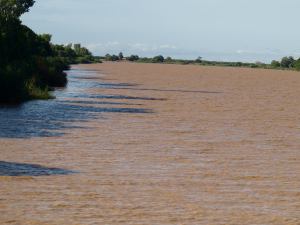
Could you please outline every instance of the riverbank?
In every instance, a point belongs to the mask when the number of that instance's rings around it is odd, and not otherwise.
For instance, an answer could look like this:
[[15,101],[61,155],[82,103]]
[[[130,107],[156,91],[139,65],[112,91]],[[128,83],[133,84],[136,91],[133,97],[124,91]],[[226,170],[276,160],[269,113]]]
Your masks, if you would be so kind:
[[[13,136],[0,137],[1,162],[5,166],[20,167],[20,163],[28,164],[23,168],[25,176],[15,176],[0,167],[0,224],[7,224],[157,224],[248,224],[297,225],[299,220],[300,173],[299,132],[300,115],[299,96],[300,77],[298,72],[257,69],[179,65],[126,63],[82,64],[71,69],[71,89],[62,90],[55,101],[59,101],[59,105],[44,111],[63,110],[43,122],[43,115],[38,129],[47,129],[47,124],[51,124],[51,135]],[[29,176],[32,168],[39,171],[54,171],[52,176]],[[73,116],[67,126],[63,124],[64,115]],[[24,117],[33,107],[18,109]],[[20,122],[20,118],[15,118],[13,122]],[[33,126],[28,132],[38,128]],[[43,166],[37,168],[35,164]]]
[[280,61],[274,60],[270,63],[265,63],[257,61],[258,62],[246,62],[214,61],[205,60],[200,57],[195,60],[181,59],[174,59],[170,57],[165,58],[161,55],[156,56],[151,58],[147,57],[140,57],[137,55],[133,55],[124,57],[122,52],[118,55],[120,56],[107,54],[105,57],[99,57],[103,60],[110,62],[117,62],[124,61],[140,63],[151,63],[170,64],[187,65],[210,66],[227,67],[250,68],[268,69],[277,70],[281,70],[300,71],[300,59],[295,59],[292,57],[283,57]]

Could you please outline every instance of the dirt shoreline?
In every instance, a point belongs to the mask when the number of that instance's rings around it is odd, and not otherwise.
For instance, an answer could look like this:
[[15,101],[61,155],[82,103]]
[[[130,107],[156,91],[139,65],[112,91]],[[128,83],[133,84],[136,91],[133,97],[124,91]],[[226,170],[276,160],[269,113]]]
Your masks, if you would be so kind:
[[85,123],[86,129],[69,129],[66,135],[57,137],[18,139],[0,138],[1,161],[36,164],[80,172],[63,176],[18,177],[10,176],[0,176],[0,224],[190,224],[233,224],[299,225],[300,217],[300,96],[300,73],[291,71],[221,67],[128,63],[105,63],[101,64],[81,65],[73,67],[96,72],[89,80],[103,83],[89,89],[88,93],[100,97],[91,99],[89,104],[99,108],[107,103],[109,108],[117,108],[113,104],[120,104],[118,108],[127,108],[121,113],[103,112],[101,118],[93,119]]

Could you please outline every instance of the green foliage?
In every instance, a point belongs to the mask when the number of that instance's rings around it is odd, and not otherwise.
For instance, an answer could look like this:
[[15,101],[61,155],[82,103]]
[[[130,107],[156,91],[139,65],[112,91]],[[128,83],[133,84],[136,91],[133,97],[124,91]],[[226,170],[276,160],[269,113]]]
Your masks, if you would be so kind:
[[107,61],[118,61],[120,59],[119,56],[115,55],[106,54],[105,59]]
[[130,61],[135,61],[139,60],[139,56],[137,55],[132,55],[128,57],[127,60]]
[[35,34],[30,28],[21,24],[19,17],[24,13],[28,11],[30,7],[34,4],[34,0],[0,0],[0,102],[14,103],[34,98],[41,98],[43,99],[51,97],[48,92],[49,88],[56,87],[64,87],[67,83],[67,78],[64,70],[69,69],[69,65],[73,63],[88,63],[97,61],[87,49],[77,44],[73,50],[72,45],[62,46],[64,45],[54,45],[50,43],[51,39],[51,35],[47,34],[39,35]]
[[202,63],[202,57],[198,57],[195,61],[197,63]]
[[77,55],[75,51],[74,50],[73,48],[72,50],[72,44],[71,46],[69,45],[66,46],[62,45],[53,45],[51,46],[53,55],[58,57],[67,58],[71,60],[71,61],[75,61],[73,60],[75,59]]
[[281,63],[280,63],[282,68],[289,68],[293,67],[293,63],[295,62],[294,58],[290,56],[291,57],[286,57],[282,58]]
[[167,57],[165,60],[165,62],[172,62],[172,58],[171,57]]
[[152,63],[152,58],[142,57],[142,58],[138,56],[133,56],[135,57],[131,57],[134,59],[130,61],[133,61],[143,63]]
[[76,56],[80,57],[87,56],[92,56],[91,52],[86,48],[85,47],[81,47],[81,44],[74,44],[74,49]]
[[120,58],[116,55],[112,55],[111,60],[112,61],[118,61],[119,59]]
[[23,99],[28,99],[29,97],[29,93],[25,85],[27,84],[25,83],[29,81],[29,77],[22,71],[31,71],[30,64],[26,63],[11,63],[7,65],[2,65],[0,68],[0,102],[6,102],[11,103],[15,102],[20,101]]
[[122,52],[120,52],[118,56],[119,56],[119,60],[123,60],[124,57]]
[[271,63],[271,67],[274,68],[279,68],[281,65],[279,61],[273,60]]
[[163,63],[165,59],[164,58],[162,55],[158,55],[158,56],[153,57],[152,62],[155,63]]
[[25,84],[25,86],[27,91],[28,91],[30,98],[35,99],[45,99],[43,100],[54,98],[53,96],[49,94],[49,91],[47,87],[43,88],[37,86],[34,79],[30,80]]
[[104,58],[106,59],[104,60],[111,61],[112,57],[110,54],[106,54]]
[[300,71],[300,58],[294,62],[294,66],[295,70]]
[[67,77],[65,72],[63,71],[69,69],[68,62],[66,62],[64,58],[54,57],[48,57],[46,58],[38,58],[37,63],[37,71],[39,71],[39,76],[37,81],[37,85],[42,88],[49,87],[64,87],[67,83]]
[[67,64],[82,64],[97,63],[101,63],[101,60],[97,57],[93,56],[89,50],[87,48],[83,47],[82,48],[80,44],[70,44],[66,45],[51,45],[53,53],[54,56],[57,57],[61,58]]
[[46,43],[50,43],[52,38],[52,35],[48,34],[42,34],[40,35],[39,36],[40,40],[44,41]]
[[180,64],[185,65],[191,64],[194,62],[191,60],[182,60],[181,59]]
[[11,22],[13,20],[19,20],[19,17],[26,12],[28,12],[30,7],[32,7],[35,2],[34,0],[0,0],[0,24],[3,25],[7,22]]

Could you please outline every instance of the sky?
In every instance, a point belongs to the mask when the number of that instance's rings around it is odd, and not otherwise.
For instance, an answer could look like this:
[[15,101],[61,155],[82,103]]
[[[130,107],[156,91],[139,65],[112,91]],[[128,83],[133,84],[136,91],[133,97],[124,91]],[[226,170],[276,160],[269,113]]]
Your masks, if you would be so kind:
[[285,55],[300,58],[300,39],[299,18],[300,0],[169,0],[37,0],[30,12],[22,16],[22,22],[38,33],[49,33],[53,35],[53,42],[58,44],[81,43],[88,48],[96,55],[117,54],[121,51],[126,55],[137,54],[141,56],[152,56],[161,54],[175,58],[188,59],[194,59],[200,56],[208,60],[228,61],[269,62],[274,59],[279,59]]

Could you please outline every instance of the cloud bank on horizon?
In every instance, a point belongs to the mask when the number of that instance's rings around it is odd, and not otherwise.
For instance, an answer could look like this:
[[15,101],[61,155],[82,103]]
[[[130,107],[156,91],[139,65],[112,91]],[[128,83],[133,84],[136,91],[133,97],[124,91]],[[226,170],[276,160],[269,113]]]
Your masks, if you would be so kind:
[[159,54],[176,58],[194,58],[201,56],[210,60],[239,61],[264,61],[268,62],[286,55],[291,55],[295,57],[300,57],[300,30],[296,28],[299,18],[300,0],[294,0],[226,0],[163,0],[153,0],[149,1],[143,0],[51,0],[42,0],[37,2],[30,12],[23,16],[23,22],[33,28],[37,33],[52,33],[54,42],[65,44],[71,42],[75,43],[79,42],[89,47],[95,54],[102,55],[109,53],[117,53],[121,51],[125,54],[138,54],[142,56],[151,56]]

